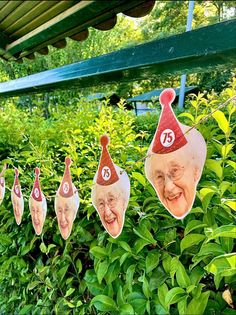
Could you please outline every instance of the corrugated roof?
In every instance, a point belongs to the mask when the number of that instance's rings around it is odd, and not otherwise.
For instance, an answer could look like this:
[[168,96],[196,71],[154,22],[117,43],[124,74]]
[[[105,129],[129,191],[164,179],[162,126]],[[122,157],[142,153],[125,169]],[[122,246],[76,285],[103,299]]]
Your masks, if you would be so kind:
[[[139,102],[137,101],[144,102],[149,102],[159,97],[161,93],[164,89],[159,89],[157,90],[153,90],[149,92],[141,94],[132,98],[127,99],[127,101],[132,102]],[[190,86],[185,88],[185,93],[190,93],[188,92],[192,91],[198,87],[194,86]],[[174,89],[177,97],[178,97],[180,92],[180,88],[176,88]]]
[[155,0],[124,0],[100,1],[96,0],[84,1],[38,1],[0,1],[0,57],[6,60],[22,61],[23,56],[30,59],[35,59],[35,51],[43,55],[48,54],[48,46],[51,45],[57,48],[62,48],[66,46],[66,37],[79,41],[85,40],[88,36],[89,32],[88,27],[93,27],[100,30],[108,30],[114,27],[116,23],[118,13],[123,13],[132,17],[140,17],[144,16],[150,12],[154,6]]

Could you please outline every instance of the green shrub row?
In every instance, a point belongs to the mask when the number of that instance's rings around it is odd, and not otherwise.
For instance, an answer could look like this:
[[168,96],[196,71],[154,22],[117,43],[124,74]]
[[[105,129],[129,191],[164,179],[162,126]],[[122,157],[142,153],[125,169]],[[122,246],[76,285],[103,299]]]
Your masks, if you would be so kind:
[[[0,161],[9,163],[10,167],[6,172],[7,182],[13,183],[14,172],[10,165],[16,165],[21,173],[21,183],[24,188],[23,194],[29,196],[33,181],[35,166],[41,167],[41,183],[44,192],[48,197],[48,212],[42,235],[38,237],[34,233],[27,202],[22,223],[19,227],[15,224],[10,198],[8,192],[0,210],[0,312],[11,314],[166,314],[233,314],[232,305],[221,296],[228,289],[228,296],[234,298],[233,293],[236,289],[236,260],[234,239],[236,235],[235,218],[235,188],[233,174],[235,167],[233,147],[235,142],[234,126],[235,122],[235,106],[233,101],[198,127],[207,142],[207,159],[202,178],[198,186],[196,199],[192,211],[184,220],[177,220],[170,216],[158,200],[154,191],[144,176],[143,160],[156,127],[155,118],[149,115],[136,118],[122,107],[114,109],[103,104],[99,112],[94,104],[87,104],[83,100],[78,102],[77,107],[57,108],[48,120],[40,117],[41,111],[35,107],[32,114],[17,109],[13,104],[7,103],[1,108],[0,123]],[[99,136],[105,133],[111,138],[109,149],[114,162],[128,172],[131,182],[131,195],[122,234],[116,239],[112,239],[102,227],[97,214],[91,203],[90,194],[93,177],[97,169],[100,153]],[[73,181],[79,192],[81,203],[70,238],[65,241],[60,237],[53,207],[54,195],[62,177],[64,168],[64,158],[68,155],[74,160],[71,169]],[[193,125],[224,101],[235,93],[235,82],[232,87],[225,90],[219,95],[200,95],[192,98],[187,105],[188,110],[178,116],[184,124]]]

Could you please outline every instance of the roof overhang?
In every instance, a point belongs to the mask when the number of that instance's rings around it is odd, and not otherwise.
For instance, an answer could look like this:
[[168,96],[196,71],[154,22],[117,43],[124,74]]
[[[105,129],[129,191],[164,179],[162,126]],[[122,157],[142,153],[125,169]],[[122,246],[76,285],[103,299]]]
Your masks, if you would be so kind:
[[119,0],[105,1],[99,0],[73,1],[69,0],[65,1],[56,1],[0,1],[0,57],[6,60],[22,62],[23,57],[34,59],[36,52],[43,55],[48,54],[49,50],[49,45],[59,48],[65,47],[67,38],[79,41],[86,39],[89,33],[88,27],[93,27],[100,30],[108,30],[114,27],[116,23],[118,13],[123,13],[132,17],[140,17],[144,16],[150,12],[154,6],[155,0]]

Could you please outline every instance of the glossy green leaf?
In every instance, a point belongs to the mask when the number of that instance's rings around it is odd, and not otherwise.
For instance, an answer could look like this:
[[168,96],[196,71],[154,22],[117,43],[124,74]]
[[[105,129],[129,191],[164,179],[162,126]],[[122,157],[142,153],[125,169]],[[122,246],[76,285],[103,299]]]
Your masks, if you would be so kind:
[[159,251],[155,250],[151,250],[153,251],[148,252],[148,254],[146,258],[145,265],[146,263],[146,271],[147,273],[151,272],[154,268],[156,268],[159,262],[160,255]]
[[98,264],[97,271],[97,275],[98,281],[101,285],[101,283],[108,270],[109,264],[108,260],[105,260],[101,262]]
[[166,294],[165,301],[165,305],[169,305],[174,304],[178,302],[183,299],[186,295],[186,293],[184,289],[177,287],[172,289]]
[[233,148],[235,146],[232,144],[228,144],[230,143],[223,145],[222,148],[221,153],[223,158],[225,159]]
[[176,273],[176,278],[178,285],[182,288],[186,288],[190,285],[190,281],[189,276],[188,276],[186,271],[185,268],[179,260],[178,265],[178,267]]
[[131,304],[134,309],[135,313],[141,315],[145,314],[146,306],[146,300],[145,296],[141,293],[137,292],[132,292],[134,293],[130,293],[127,297],[127,300],[129,304]]
[[194,121],[194,116],[192,114],[188,113],[182,113],[177,116],[179,117],[185,117],[189,118],[193,123]]
[[107,284],[110,284],[117,278],[120,271],[120,266],[119,261],[115,260],[117,261],[114,261],[110,266],[109,264],[108,271],[107,270],[106,275],[104,276],[107,282]]
[[143,239],[139,239],[135,242],[134,246],[134,250],[137,255],[146,245],[150,244],[150,241],[148,240]]
[[220,255],[225,253],[223,249],[219,244],[213,243],[204,243],[200,249],[199,253],[196,255],[200,257],[207,256],[215,255],[214,256]]
[[113,312],[117,311],[117,307],[115,302],[109,297],[104,295],[96,295],[91,301],[90,305],[94,305],[98,311],[109,312],[109,311]]
[[180,245],[181,249],[181,253],[182,252],[186,249],[194,245],[196,245],[198,244],[206,238],[204,235],[198,234],[189,234],[187,235],[182,239]]
[[90,252],[94,257],[98,258],[102,258],[108,255],[108,254],[105,248],[100,247],[98,246],[94,246],[91,250],[90,248]]
[[225,204],[233,210],[236,211],[236,199],[229,200],[228,198],[228,200],[224,200],[224,204]]
[[12,240],[11,237],[5,234],[0,234],[0,244],[7,246],[11,244],[12,244]]
[[220,129],[226,134],[228,134],[230,129],[229,128],[229,124],[223,112],[219,110],[218,110],[212,114],[212,115],[217,122]]
[[231,254],[227,254],[221,255],[212,259],[212,260],[204,269],[214,274],[215,275],[224,276],[228,276],[235,275],[236,273],[236,253],[229,253]]
[[119,241],[119,245],[125,250],[131,253],[132,251],[128,243],[127,243],[123,241]]
[[30,304],[29,305],[25,305],[21,310],[20,308],[19,315],[22,315],[29,314],[32,309],[33,309],[34,305]]
[[66,297],[67,297],[71,295],[75,290],[75,288],[69,288],[66,292],[65,298]]
[[170,273],[171,266],[171,262],[172,258],[168,253],[164,253],[162,263],[164,269],[167,274]]
[[58,277],[59,281],[65,280],[64,279],[65,275],[68,269],[69,265],[67,263],[67,265],[63,267],[60,269],[59,269],[58,273]]
[[210,291],[208,291],[203,293],[197,298],[193,298],[188,305],[186,310],[186,314],[192,315],[196,315],[197,314],[201,315],[204,313],[208,300],[210,293]]
[[136,172],[132,172],[132,176],[141,184],[144,186],[146,185],[146,178],[140,173]]
[[168,292],[168,288],[166,284],[167,283],[163,283],[159,288],[158,286],[158,296],[159,300],[163,307],[167,306],[165,304],[165,298]]
[[217,229],[207,228],[205,229],[205,233],[207,237],[207,241],[209,241],[216,238],[221,237],[227,237],[236,238],[236,226],[230,225],[226,225],[215,228]]
[[131,304],[129,304],[125,303],[127,304],[122,304],[119,308],[119,314],[122,315],[132,315],[136,314],[134,312],[134,310]]
[[212,171],[220,178],[222,178],[223,172],[222,166],[221,165],[221,161],[214,160],[210,159],[207,159],[205,165],[206,167]]
[[122,286],[119,286],[117,293],[117,304],[118,306],[121,305],[125,304],[124,293],[123,295],[123,290]]
[[188,297],[187,296],[183,298],[178,302],[177,306],[179,314],[180,315],[186,315],[187,313],[186,314],[187,304],[187,299]]
[[134,233],[144,240],[150,242],[148,243],[155,244],[156,242],[156,240],[155,240],[150,232],[144,224],[142,227],[133,228]]
[[126,280],[127,286],[130,292],[132,292],[132,288],[133,276],[135,271],[136,265],[132,264],[134,265],[129,266],[126,273]]
[[28,284],[28,290],[32,290],[40,284],[40,281],[34,281]]
[[142,286],[143,292],[146,298],[149,299],[150,297],[150,293],[149,284],[146,277],[144,275],[143,278],[143,284]]
[[192,231],[199,228],[199,229],[206,226],[206,224],[199,220],[193,220],[189,221],[185,229],[184,234],[185,236],[191,232]]
[[40,249],[42,253],[47,253],[47,249],[46,245],[42,242],[40,245]]
[[174,286],[174,277],[178,268],[179,264],[179,260],[178,257],[173,257],[171,261],[170,272],[170,274],[172,282],[172,286]]

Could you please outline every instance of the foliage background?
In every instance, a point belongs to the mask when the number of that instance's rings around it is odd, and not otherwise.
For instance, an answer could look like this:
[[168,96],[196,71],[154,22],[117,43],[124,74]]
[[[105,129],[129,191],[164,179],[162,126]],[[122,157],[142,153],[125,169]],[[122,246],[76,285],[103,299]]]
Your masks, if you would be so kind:
[[[235,142],[235,102],[231,102],[222,110],[218,111],[208,120],[198,126],[206,141],[208,149],[207,160],[192,211],[184,220],[177,220],[171,217],[159,202],[153,189],[144,177],[142,160],[154,134],[157,122],[157,115],[149,114],[135,118],[132,113],[125,111],[122,103],[117,110],[107,106],[105,101],[98,111],[98,103],[87,103],[83,100],[77,100],[67,107],[59,106],[51,109],[51,119],[44,119],[41,108],[34,106],[32,113],[18,108],[9,101],[1,108],[0,123],[0,158],[2,163],[7,162],[9,167],[6,172],[7,192],[0,209],[0,312],[22,314],[106,314],[233,314],[233,294],[236,290],[235,253],[235,186],[232,174],[235,169],[235,156],[233,149]],[[127,170],[131,183],[131,197],[122,234],[115,241],[104,231],[90,199],[92,180],[97,168],[100,155],[99,138],[103,132],[111,136],[110,152],[116,164]],[[53,199],[64,171],[64,159],[67,154],[73,158],[72,172],[73,180],[79,191],[81,203],[71,237],[65,241],[60,236],[53,207]],[[235,81],[219,95],[213,94],[193,96],[187,103],[189,110],[178,115],[180,120],[191,126],[235,93]],[[48,212],[42,236],[38,237],[34,233],[27,202],[34,181],[34,169],[38,165],[41,169],[41,185],[48,202]],[[20,179],[25,199],[25,210],[21,226],[16,225],[10,200],[10,192],[13,182],[13,164],[20,169]],[[228,304],[222,296],[228,296]]]
[[[107,102],[89,102],[80,96],[99,91],[97,89],[60,91],[49,94],[0,101],[0,161],[9,165],[6,175],[7,189],[5,198],[0,208],[0,313],[12,314],[208,314],[234,314],[236,290],[235,205],[235,101],[230,102],[225,108],[214,113],[213,117],[198,126],[207,143],[208,155],[202,178],[199,184],[196,199],[191,213],[182,221],[173,219],[159,202],[153,189],[144,177],[142,160],[154,134],[159,114],[149,114],[136,118],[132,113],[125,111],[122,101],[116,109],[107,106]],[[37,56],[36,61],[25,60],[22,65],[0,62],[1,81],[5,81],[113,51],[128,46],[182,32],[185,28],[188,1],[158,1],[152,13],[140,21],[119,17],[117,26],[111,31],[103,32],[90,29],[90,37],[80,44],[69,40],[66,49],[60,50],[50,49],[51,53],[45,57]],[[116,164],[127,170],[131,183],[131,196],[123,232],[115,241],[104,231],[90,199],[92,180],[97,169],[100,154],[99,137],[105,132],[111,137],[110,152]],[[236,82],[228,79],[235,76],[234,68],[219,72],[196,74],[187,77],[188,84],[197,85],[203,90],[212,92],[193,96],[186,103],[186,111],[178,114],[181,121],[191,126],[223,102],[236,93]],[[66,242],[61,238],[57,225],[54,209],[54,196],[63,174],[64,159],[68,154],[73,159],[72,174],[75,185],[79,191],[81,203],[71,236]],[[38,237],[34,233],[27,202],[32,188],[35,166],[41,167],[41,184],[48,201],[48,212],[42,236]],[[204,26],[229,18],[229,10],[235,18],[235,1],[195,1],[193,28]],[[179,77],[172,76],[153,81],[147,80],[125,84],[99,87],[101,92],[113,91],[125,98],[156,88],[179,85]],[[13,165],[18,166],[25,200],[25,209],[22,224],[18,227],[15,222],[10,197],[10,191],[14,179]]]

